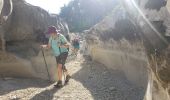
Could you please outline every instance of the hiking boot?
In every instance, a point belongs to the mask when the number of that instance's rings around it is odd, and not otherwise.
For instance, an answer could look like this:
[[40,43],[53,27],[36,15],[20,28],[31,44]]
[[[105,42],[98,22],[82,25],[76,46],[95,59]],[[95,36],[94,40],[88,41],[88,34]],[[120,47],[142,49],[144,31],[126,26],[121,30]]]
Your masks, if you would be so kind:
[[59,80],[56,85],[53,85],[57,88],[63,87],[62,86],[62,82],[63,81]]
[[71,77],[72,76],[68,75],[66,77],[65,83],[67,84],[69,81]]

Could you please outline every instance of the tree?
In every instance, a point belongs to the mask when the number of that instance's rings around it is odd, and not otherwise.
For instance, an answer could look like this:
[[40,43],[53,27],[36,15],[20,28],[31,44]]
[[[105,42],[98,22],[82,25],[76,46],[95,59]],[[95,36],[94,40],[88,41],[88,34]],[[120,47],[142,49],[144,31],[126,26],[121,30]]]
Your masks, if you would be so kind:
[[101,20],[102,20],[104,16],[105,16],[115,8],[116,4],[118,4],[117,0],[72,0],[67,6],[65,5],[61,8],[60,17],[62,17],[67,22],[71,32],[80,32],[88,29],[97,23]]

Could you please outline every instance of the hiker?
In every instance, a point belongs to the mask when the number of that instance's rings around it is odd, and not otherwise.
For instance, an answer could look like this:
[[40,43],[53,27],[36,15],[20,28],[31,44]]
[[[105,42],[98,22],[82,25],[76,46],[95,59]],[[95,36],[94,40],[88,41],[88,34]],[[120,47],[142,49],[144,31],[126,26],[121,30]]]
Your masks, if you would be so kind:
[[49,27],[48,28],[48,32],[50,35],[49,41],[47,47],[47,48],[51,48],[56,59],[57,65],[57,69],[58,81],[56,85],[53,86],[57,87],[61,87],[62,85],[62,69],[64,73],[63,74],[65,73],[66,77],[65,83],[68,83],[70,78],[72,77],[68,74],[67,68],[66,70],[65,64],[68,54],[69,43],[68,42],[64,35],[60,34],[56,28],[55,26],[51,26]]
[[77,57],[77,53],[80,48],[80,45],[79,40],[80,39],[76,38],[72,41],[73,49],[73,55],[74,53]]

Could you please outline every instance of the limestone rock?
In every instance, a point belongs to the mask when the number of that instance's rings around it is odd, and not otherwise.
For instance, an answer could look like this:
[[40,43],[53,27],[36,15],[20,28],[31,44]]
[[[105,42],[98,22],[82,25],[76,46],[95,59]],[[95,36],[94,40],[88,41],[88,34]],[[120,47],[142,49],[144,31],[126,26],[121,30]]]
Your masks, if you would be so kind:
[[[121,5],[115,9],[113,11],[110,15],[106,17],[99,23],[90,29],[86,34],[86,41],[88,50],[90,55],[94,61],[100,62],[110,68],[114,70],[118,70],[124,73],[128,80],[140,87],[145,88],[145,96],[142,97],[146,100],[170,100],[168,91],[170,79],[169,80],[170,74],[170,69],[169,71],[170,66],[169,53],[170,42],[169,33],[169,24],[170,26],[169,19],[169,0],[153,0],[121,0]],[[153,81],[155,82],[153,85]]]

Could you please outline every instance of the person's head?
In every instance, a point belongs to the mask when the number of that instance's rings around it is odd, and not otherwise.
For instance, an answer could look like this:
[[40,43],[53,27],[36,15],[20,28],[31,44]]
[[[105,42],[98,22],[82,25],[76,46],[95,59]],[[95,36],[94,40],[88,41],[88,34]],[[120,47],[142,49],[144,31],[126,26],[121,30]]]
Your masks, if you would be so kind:
[[55,26],[49,26],[48,29],[48,34],[52,35],[52,36],[56,35],[60,34],[59,33]]

